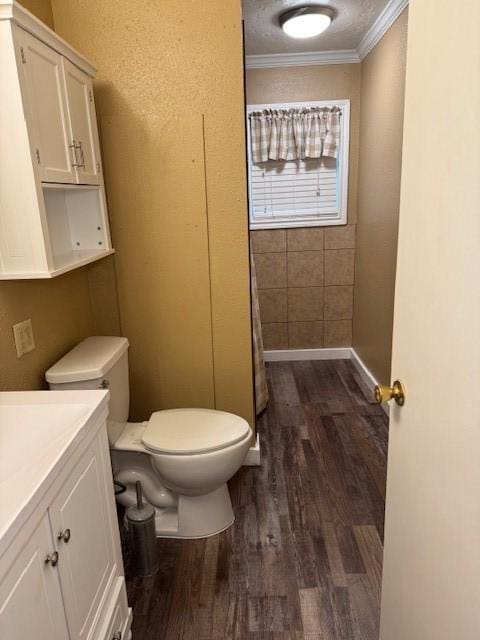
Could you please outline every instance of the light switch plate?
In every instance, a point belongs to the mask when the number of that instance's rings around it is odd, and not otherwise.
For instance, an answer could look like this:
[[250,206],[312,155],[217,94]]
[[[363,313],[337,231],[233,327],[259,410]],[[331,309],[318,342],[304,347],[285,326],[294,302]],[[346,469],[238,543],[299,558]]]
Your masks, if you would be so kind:
[[13,332],[17,355],[17,358],[19,358],[35,349],[35,345],[32,326],[31,319],[26,320],[13,325]]

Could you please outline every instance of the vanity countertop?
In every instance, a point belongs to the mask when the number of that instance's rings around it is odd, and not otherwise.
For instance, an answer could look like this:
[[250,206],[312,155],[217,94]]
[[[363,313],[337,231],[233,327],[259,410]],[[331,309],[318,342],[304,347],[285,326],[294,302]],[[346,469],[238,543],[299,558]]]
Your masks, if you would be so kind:
[[0,556],[46,492],[81,440],[107,416],[108,404],[108,391],[33,391],[0,393]]

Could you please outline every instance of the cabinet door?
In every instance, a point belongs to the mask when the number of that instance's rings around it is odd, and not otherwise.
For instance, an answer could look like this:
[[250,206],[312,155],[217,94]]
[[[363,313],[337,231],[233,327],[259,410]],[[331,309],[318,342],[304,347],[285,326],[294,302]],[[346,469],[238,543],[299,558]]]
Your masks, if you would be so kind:
[[[54,551],[47,512],[43,518],[26,545],[7,570],[0,583],[0,639],[5,640],[25,640],[31,638],[38,640],[67,640],[69,636],[65,618],[57,567],[45,562],[46,556]],[[3,565],[0,565],[0,573],[3,573]]]
[[76,179],[73,156],[73,150],[70,146],[72,139],[65,98],[63,76],[62,57],[53,50],[29,34],[17,28],[16,33],[20,49],[19,58],[23,73],[20,73],[23,90],[33,157],[33,162],[37,164],[41,180],[47,182],[74,183]]
[[77,181],[81,184],[101,184],[101,170],[99,144],[91,78],[76,67],[63,57],[66,90],[68,106],[74,141],[76,146],[77,162]]
[[98,436],[75,467],[50,507],[50,519],[59,555],[59,562],[58,566],[68,626],[71,640],[80,640],[88,637],[98,614],[118,572],[114,545],[116,538],[112,532],[109,515],[112,487],[108,484],[107,473],[111,479],[111,469],[105,470],[105,458],[102,453],[103,442]]

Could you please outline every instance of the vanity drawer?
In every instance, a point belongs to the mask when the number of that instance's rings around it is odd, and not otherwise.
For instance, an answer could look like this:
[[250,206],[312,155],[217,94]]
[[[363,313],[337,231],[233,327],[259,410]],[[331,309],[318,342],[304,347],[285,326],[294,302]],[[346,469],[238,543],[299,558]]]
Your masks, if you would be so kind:
[[107,609],[107,612],[103,623],[98,631],[94,636],[94,640],[129,640],[131,637],[130,631],[131,619],[131,612],[128,607],[126,595],[124,578],[118,578],[112,594],[111,601]]

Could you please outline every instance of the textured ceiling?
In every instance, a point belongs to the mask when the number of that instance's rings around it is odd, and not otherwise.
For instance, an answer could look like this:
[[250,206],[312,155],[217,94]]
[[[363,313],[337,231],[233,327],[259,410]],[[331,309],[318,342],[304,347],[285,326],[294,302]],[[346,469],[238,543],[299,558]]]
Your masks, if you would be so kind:
[[[389,0],[332,0],[328,1],[296,0],[242,0],[245,29],[246,55],[281,53],[290,53],[346,49],[353,49],[357,47],[365,34],[375,21]],[[336,15],[330,27],[320,36],[303,40],[295,40],[285,35],[278,24],[278,15],[284,11],[299,6],[305,6],[310,4],[325,5],[334,9]]]

